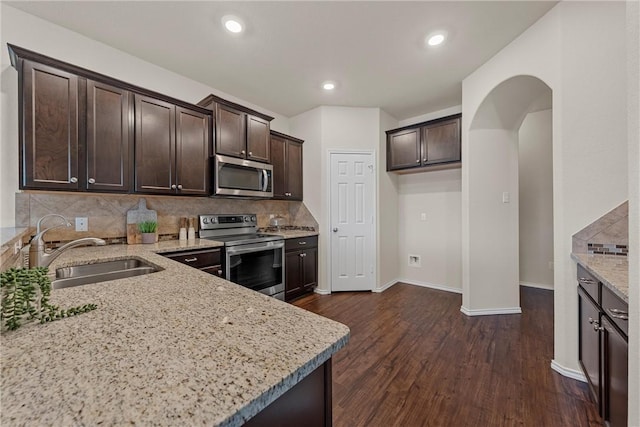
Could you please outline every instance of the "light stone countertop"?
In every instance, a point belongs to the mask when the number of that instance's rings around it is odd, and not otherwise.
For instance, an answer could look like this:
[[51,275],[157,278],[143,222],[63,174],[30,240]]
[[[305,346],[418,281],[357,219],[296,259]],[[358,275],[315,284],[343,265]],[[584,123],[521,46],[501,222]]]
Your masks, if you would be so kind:
[[197,240],[181,247],[179,241],[163,242],[153,245],[117,245],[72,249],[60,256],[50,268],[128,257],[140,258],[164,270],[148,275],[52,291],[51,302],[64,308],[89,303],[98,304],[97,310],[43,325],[30,322],[16,331],[2,334],[1,425],[119,425],[126,424],[238,426],[263,409],[345,346],[349,337],[349,329],[341,324],[168,259],[153,252],[220,246],[217,242]]
[[597,278],[608,288],[614,292],[619,298],[628,303],[629,296],[628,273],[628,260],[626,256],[605,255],[572,253],[572,258]]
[[264,232],[264,234],[276,235],[281,236],[286,239],[297,238],[309,237],[314,236],[318,236],[319,233],[317,231],[299,230],[282,230],[278,231],[272,231]]

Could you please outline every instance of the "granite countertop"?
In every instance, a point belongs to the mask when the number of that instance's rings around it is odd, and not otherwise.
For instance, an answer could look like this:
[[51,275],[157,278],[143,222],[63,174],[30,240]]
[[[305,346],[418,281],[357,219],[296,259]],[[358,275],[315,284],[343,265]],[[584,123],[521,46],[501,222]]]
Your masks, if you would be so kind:
[[628,260],[626,256],[588,254],[572,253],[572,258],[592,274],[619,297],[624,301],[628,303],[629,296],[628,273]]
[[195,243],[163,242],[153,245],[117,245],[72,249],[60,256],[50,268],[128,257],[140,258],[163,270],[148,275],[52,291],[51,302],[64,308],[90,303],[99,305],[94,311],[43,325],[32,323],[2,335],[1,424],[56,425],[115,424],[201,425],[238,426],[260,411],[327,360],[348,342],[349,329],[341,324],[168,259],[155,252],[221,246],[216,242],[197,239]]
[[319,233],[317,231],[301,230],[281,230],[279,231],[265,231],[264,234],[268,234],[281,236],[286,239],[297,238],[309,237],[314,236],[318,236]]
[[30,231],[30,229],[25,227],[0,227],[0,253],[3,253],[8,250],[12,249],[11,245]]

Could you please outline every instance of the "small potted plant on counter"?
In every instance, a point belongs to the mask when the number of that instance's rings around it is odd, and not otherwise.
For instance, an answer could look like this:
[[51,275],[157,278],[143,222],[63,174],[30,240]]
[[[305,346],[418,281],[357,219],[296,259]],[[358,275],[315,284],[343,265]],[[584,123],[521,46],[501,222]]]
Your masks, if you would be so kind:
[[156,242],[156,238],[157,222],[153,221],[144,221],[138,224],[138,228],[141,233],[142,237],[142,244],[151,244]]

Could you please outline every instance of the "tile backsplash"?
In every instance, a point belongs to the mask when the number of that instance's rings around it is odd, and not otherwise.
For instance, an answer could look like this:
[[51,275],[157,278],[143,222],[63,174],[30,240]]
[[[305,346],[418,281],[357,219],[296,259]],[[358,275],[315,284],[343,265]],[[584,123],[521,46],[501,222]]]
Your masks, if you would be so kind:
[[572,241],[573,245],[572,252],[579,253],[626,254],[626,250],[628,245],[628,202],[625,202],[601,217],[574,235]]
[[[284,216],[291,225],[318,228],[317,222],[302,202],[269,200],[224,199],[200,197],[163,196],[145,195],[81,193],[34,191],[16,192],[16,227],[35,227],[38,219],[47,214],[54,213],[61,214],[73,222],[75,217],[88,217],[88,232],[76,232],[74,228],[57,228],[47,233],[46,241],[66,241],[89,236],[113,239],[123,238],[126,243],[126,212],[137,206],[139,199],[146,198],[148,209],[156,210],[158,215],[158,234],[163,235],[177,234],[179,230],[179,221],[181,217],[190,216],[196,217],[201,214],[224,214],[257,213],[258,227],[264,228],[269,225],[270,214]],[[55,224],[55,220],[51,218],[51,224]]]

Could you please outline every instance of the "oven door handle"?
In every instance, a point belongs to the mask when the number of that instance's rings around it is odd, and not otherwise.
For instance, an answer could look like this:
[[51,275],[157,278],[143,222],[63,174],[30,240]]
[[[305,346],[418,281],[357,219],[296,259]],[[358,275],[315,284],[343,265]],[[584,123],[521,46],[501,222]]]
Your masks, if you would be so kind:
[[259,252],[264,251],[275,249],[280,249],[284,247],[284,241],[279,241],[275,242],[270,242],[267,244],[262,243],[254,244],[243,245],[230,247],[225,248],[226,254],[229,255],[238,255],[242,254]]

